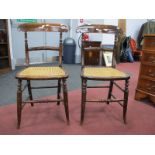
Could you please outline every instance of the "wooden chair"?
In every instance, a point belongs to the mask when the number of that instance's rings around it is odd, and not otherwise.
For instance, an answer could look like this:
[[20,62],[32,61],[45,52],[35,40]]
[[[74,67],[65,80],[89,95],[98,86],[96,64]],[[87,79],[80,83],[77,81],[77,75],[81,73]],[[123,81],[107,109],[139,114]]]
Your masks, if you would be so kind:
[[[97,25],[93,24],[95,25],[84,25],[77,27],[77,32],[82,33],[93,33],[109,34],[113,34],[115,35],[114,44],[113,48],[105,48],[107,47],[103,45],[99,46],[101,47],[85,46],[85,41],[82,40],[81,47],[82,71],[81,75],[82,83],[82,89],[81,108],[81,125],[83,124],[85,111],[85,107],[87,102],[104,102],[108,104],[111,102],[118,102],[123,108],[123,119],[125,124],[126,122],[126,117],[128,98],[128,90],[129,80],[130,76],[127,74],[123,72],[116,69],[115,70],[116,63],[115,59],[116,55],[116,49],[118,37],[118,30],[116,26],[108,25]],[[87,88],[109,88],[107,99],[95,100],[91,100],[87,99]],[[83,53],[90,51],[94,51],[92,50],[100,52],[99,53],[100,57],[99,65],[97,66],[85,66],[84,56],[85,54]],[[112,57],[112,65],[109,67],[103,66],[103,52],[105,52],[106,51],[113,52]],[[88,80],[101,81],[109,81],[109,85],[99,86],[88,86],[87,83]],[[113,84],[123,92],[123,99],[118,99],[117,100],[116,95],[112,94],[113,88]],[[123,88],[119,85],[118,85],[117,81],[124,81],[124,88]]]
[[[22,24],[18,26],[19,30],[24,32],[25,38],[25,54],[26,58],[25,60],[26,64],[26,68],[21,71],[16,75],[16,79],[18,80],[17,99],[17,128],[20,128],[22,110],[25,104],[30,103],[32,107],[35,103],[40,103],[57,102],[58,106],[62,101],[64,104],[65,112],[68,125],[69,123],[69,117],[68,102],[68,98],[66,80],[68,77],[68,75],[62,67],[62,33],[68,31],[68,27],[66,25],[54,23],[31,23],[33,24],[25,23],[27,24]],[[27,33],[30,32],[57,32],[60,34],[59,41],[59,46],[57,47],[47,46],[33,47],[29,47],[28,44],[28,38]],[[30,66],[30,57],[29,53],[32,51],[41,51],[39,50],[58,51],[59,55],[59,65],[55,66]],[[32,93],[32,89],[43,89],[46,88],[57,88],[57,99],[55,100],[41,100],[33,99]],[[57,84],[54,86],[48,86],[32,87],[30,82],[34,80],[57,80]],[[27,88],[28,88],[28,92],[29,96],[25,101],[23,101],[22,96],[23,91]],[[22,87],[22,83],[25,79],[26,81],[26,85]],[[63,98],[61,98],[61,88],[63,88]]]

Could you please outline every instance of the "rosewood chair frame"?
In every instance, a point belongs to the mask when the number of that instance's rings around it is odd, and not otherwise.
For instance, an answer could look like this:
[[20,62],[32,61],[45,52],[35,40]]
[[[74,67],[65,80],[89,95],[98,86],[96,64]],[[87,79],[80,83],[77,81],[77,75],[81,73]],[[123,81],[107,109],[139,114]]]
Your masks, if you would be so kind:
[[[57,76],[41,77],[22,77],[19,75],[20,73],[21,72],[17,73],[16,78],[18,80],[17,99],[17,127],[19,130],[21,122],[22,109],[24,108],[25,104],[30,103],[32,107],[34,104],[35,103],[42,103],[57,102],[57,106],[58,105],[62,102],[63,102],[65,111],[66,118],[67,120],[67,124],[69,124],[69,116],[68,101],[68,97],[66,80],[68,77],[68,75],[62,67],[62,33],[68,31],[68,27],[65,25],[57,23],[33,23],[31,24],[27,23],[25,24],[21,24],[18,28],[19,30],[24,32],[25,40],[25,56],[26,68],[29,68],[30,62],[29,52],[34,51],[45,50],[54,51],[58,51],[59,55],[59,66],[57,66],[65,72],[64,76],[58,77]],[[33,47],[29,47],[28,44],[28,39],[27,32],[59,32],[60,36],[59,37],[59,46],[57,47],[47,46]],[[32,94],[32,89],[46,89],[48,88],[57,88],[57,99],[55,100],[37,100],[35,99],[34,101]],[[57,85],[52,86],[48,86],[32,87],[31,84],[31,80],[57,80]],[[23,91],[27,88],[28,90],[28,99],[27,99],[24,101],[23,102],[22,95]],[[27,82],[25,86],[22,86],[22,81],[24,80],[28,81]],[[63,90],[63,99],[61,96],[61,87]]]
[[[126,123],[126,119],[127,107],[129,90],[128,89],[130,76],[129,75],[125,73],[125,76],[121,77],[110,77],[104,76],[100,77],[94,76],[88,76],[84,74],[84,69],[88,67],[93,67],[94,71],[98,66],[85,66],[84,57],[84,52],[90,51],[96,51],[100,52],[100,56],[99,67],[102,68],[106,68],[102,66],[102,52],[106,51],[110,51],[113,52],[112,61],[112,68],[115,68],[116,64],[116,59],[115,61],[118,37],[118,29],[116,26],[110,25],[100,25],[94,24],[92,25],[83,25],[78,27],[77,30],[78,33],[82,33],[82,37],[84,34],[85,33],[95,33],[110,34],[114,34],[115,36],[114,43],[114,47],[113,49],[102,47],[89,47],[85,46],[85,43],[82,39],[81,48],[81,61],[82,65],[81,70],[82,68],[81,76],[82,86],[81,105],[81,115],[80,124],[82,125],[84,121],[84,119],[86,103],[91,102],[106,103],[108,104],[112,102],[116,102],[120,104],[123,108],[123,118],[124,124]],[[109,89],[107,99],[95,100],[91,100],[87,99],[87,89],[89,88],[107,88]],[[88,80],[99,81],[109,81],[110,84],[109,85],[97,86],[88,86],[87,82]],[[113,94],[112,93],[114,84],[120,91],[121,91],[125,94],[124,95],[123,99],[117,99],[115,95]],[[125,83],[124,88],[120,88],[122,87],[116,83],[118,81],[124,81]]]

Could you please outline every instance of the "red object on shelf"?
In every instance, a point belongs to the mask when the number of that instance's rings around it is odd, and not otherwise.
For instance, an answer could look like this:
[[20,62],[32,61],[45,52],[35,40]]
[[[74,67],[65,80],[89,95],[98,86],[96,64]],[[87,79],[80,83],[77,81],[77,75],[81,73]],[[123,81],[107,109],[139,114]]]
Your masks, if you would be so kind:
[[84,33],[82,40],[85,41],[89,41],[89,35],[86,33]]

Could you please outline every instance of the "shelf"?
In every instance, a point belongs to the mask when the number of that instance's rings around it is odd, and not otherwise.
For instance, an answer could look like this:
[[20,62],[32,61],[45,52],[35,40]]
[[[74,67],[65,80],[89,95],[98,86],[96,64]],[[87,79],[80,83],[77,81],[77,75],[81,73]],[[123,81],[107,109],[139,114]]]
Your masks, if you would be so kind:
[[0,31],[6,31],[6,29],[4,28],[0,28]]
[[4,45],[2,44],[7,45],[7,42],[0,42],[0,45]]
[[144,65],[155,66],[155,62],[151,63],[153,62],[143,61],[140,63]]
[[154,81],[155,83],[155,79],[152,77],[145,75],[141,75],[141,79],[146,79],[147,80]]
[[153,53],[154,55],[155,49],[142,49],[143,52],[148,53]]
[[9,47],[8,36],[8,29],[7,20],[1,19],[0,20],[0,74],[2,73],[9,72],[7,71],[11,70],[10,61]]
[[0,59],[6,59],[10,57],[7,56],[0,56]]

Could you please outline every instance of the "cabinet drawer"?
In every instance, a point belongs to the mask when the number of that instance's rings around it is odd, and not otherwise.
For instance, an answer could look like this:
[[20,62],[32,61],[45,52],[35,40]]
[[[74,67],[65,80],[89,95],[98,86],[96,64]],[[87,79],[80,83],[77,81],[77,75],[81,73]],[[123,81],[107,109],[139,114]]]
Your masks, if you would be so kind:
[[144,52],[142,58],[142,62],[147,62],[153,64],[155,64],[155,54],[154,53],[150,53]]
[[83,41],[83,46],[86,47],[91,47],[89,46],[94,47],[100,47],[101,43],[101,41]]
[[155,81],[151,81],[144,79],[140,79],[139,83],[138,84],[138,88],[144,91],[148,92],[152,94],[155,94]]
[[[96,50],[88,50],[90,51],[86,50],[88,51],[84,51],[84,64],[87,65],[99,65],[100,59],[100,51],[98,50],[94,51]],[[83,46],[84,48],[91,47],[100,47],[101,43],[100,41],[83,41]]]
[[146,36],[145,38],[144,36],[143,49],[154,50],[155,48],[155,37],[151,36]]
[[141,75],[145,75],[150,77],[155,78],[155,66],[142,65],[141,74]]

